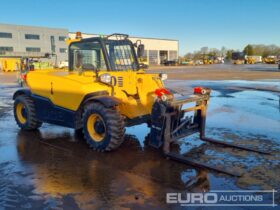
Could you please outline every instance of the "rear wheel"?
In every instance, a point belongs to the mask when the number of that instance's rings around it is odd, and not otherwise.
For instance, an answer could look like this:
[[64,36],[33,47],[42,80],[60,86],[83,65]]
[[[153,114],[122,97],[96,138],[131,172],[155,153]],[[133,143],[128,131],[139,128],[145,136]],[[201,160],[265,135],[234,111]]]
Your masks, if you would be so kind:
[[42,125],[42,122],[39,121],[36,116],[35,107],[33,102],[31,98],[25,95],[19,95],[21,96],[17,96],[14,103],[14,116],[17,123],[20,128],[24,130],[34,130],[38,128]]
[[98,151],[110,151],[115,149],[119,147],[123,141],[125,132],[124,120],[118,111],[114,108],[105,108],[102,104],[98,103],[93,103],[87,106],[86,105],[83,115],[83,130],[84,136],[91,148],[92,148]]

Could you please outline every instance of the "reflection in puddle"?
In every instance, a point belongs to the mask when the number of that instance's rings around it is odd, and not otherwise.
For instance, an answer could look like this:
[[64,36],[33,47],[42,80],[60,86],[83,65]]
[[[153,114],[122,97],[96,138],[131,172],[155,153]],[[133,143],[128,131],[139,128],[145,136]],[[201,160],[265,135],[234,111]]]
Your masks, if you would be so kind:
[[[146,148],[143,150],[139,141],[135,136],[127,135],[123,146],[115,152],[107,153],[100,153],[89,150],[87,146],[81,138],[74,142],[62,137],[45,139],[46,134],[39,132],[26,132],[20,131],[17,136],[18,151],[20,160],[25,164],[31,166],[34,172],[32,176],[32,181],[36,188],[36,195],[47,195],[53,197],[59,197],[71,194],[80,205],[89,202],[100,202],[100,205],[116,206],[126,204],[135,204],[135,202],[145,206],[151,200],[157,200],[158,204],[162,203],[165,193],[158,195],[158,192],[164,192],[171,188],[179,190],[189,189],[191,191],[204,191],[209,190],[209,179],[206,171],[200,171],[193,177],[193,169],[187,169],[187,167],[178,165],[165,159],[156,151]],[[181,173],[189,173],[190,174],[181,179]]]

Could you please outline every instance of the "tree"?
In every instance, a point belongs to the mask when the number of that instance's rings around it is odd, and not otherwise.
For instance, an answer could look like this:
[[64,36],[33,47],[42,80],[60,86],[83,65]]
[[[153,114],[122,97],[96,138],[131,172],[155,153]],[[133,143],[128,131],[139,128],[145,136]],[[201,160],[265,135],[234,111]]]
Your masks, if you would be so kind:
[[232,53],[235,51],[233,50],[227,50],[226,55],[226,59],[232,59]]
[[225,56],[227,52],[227,51],[226,47],[223,46],[220,51],[221,55],[221,56]]
[[248,44],[244,49],[243,52],[246,53],[244,54],[249,56],[254,55],[254,50],[252,45]]
[[185,54],[184,58],[188,59],[192,59],[194,56],[194,54],[192,53],[189,53]]
[[[232,52],[237,51],[241,51],[237,49],[233,50],[234,49],[226,49],[226,47],[223,47],[219,50],[215,48],[210,48],[205,46],[200,49],[200,50],[189,53],[188,53],[183,57],[190,59],[199,60],[197,59],[202,59],[202,57],[207,55],[215,57],[216,56],[225,56],[227,60],[232,58]],[[248,44],[244,49],[243,52],[247,55],[256,55],[266,57],[270,55],[280,55],[280,47],[276,45],[263,45],[265,44],[252,45]]]
[[220,51],[219,50],[215,48],[211,48],[209,51],[208,55],[211,56],[215,57],[220,55]]
[[[275,45],[266,45],[260,44],[258,45],[250,45],[252,46],[254,55],[258,55],[261,56],[266,57],[270,55],[279,55],[280,53],[280,47]],[[248,45],[244,48],[244,51],[246,54],[245,50]],[[249,55],[248,53],[247,55]]]

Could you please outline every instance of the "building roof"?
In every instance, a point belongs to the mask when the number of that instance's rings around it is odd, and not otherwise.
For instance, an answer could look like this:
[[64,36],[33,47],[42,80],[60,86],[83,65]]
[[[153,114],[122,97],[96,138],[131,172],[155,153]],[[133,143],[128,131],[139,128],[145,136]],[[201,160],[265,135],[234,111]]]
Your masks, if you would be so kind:
[[39,26],[25,25],[9,24],[4,23],[0,23],[0,26],[16,27],[27,27],[40,29],[44,29],[57,30],[64,30],[68,31],[68,29],[66,28],[55,28],[51,27]]
[[[173,39],[159,38],[143,37],[133,36],[129,36],[129,38],[144,39],[150,39],[159,40],[174,41],[179,42],[179,40]],[[82,34],[87,35],[94,36],[98,36],[102,35],[107,36],[106,34],[99,34],[87,33],[83,33],[82,31]],[[76,34],[76,32],[68,32],[71,34]]]

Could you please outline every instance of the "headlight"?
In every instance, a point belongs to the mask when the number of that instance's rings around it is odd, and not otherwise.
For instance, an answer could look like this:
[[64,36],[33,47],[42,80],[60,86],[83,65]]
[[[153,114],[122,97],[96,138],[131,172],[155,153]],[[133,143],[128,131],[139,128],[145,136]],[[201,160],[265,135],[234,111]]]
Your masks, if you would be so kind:
[[99,79],[101,82],[110,84],[111,82],[111,75],[107,73],[101,75],[100,74]]
[[163,73],[159,74],[159,75],[161,79],[162,80],[166,80],[168,77],[168,75]]

